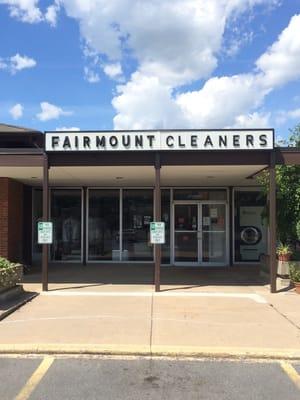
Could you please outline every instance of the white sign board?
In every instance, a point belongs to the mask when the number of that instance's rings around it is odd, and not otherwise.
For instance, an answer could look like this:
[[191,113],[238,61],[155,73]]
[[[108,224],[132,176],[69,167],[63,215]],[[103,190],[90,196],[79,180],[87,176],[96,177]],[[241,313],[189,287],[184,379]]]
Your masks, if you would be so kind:
[[206,150],[210,151],[215,150],[269,150],[274,148],[274,131],[271,129],[259,129],[257,130],[185,130],[143,131],[124,131],[82,132],[78,131],[70,132],[66,131],[46,132],[46,152],[79,151],[123,151],[180,150]]
[[164,244],[165,242],[165,223],[163,222],[151,222],[150,225],[150,240],[152,244]]
[[38,222],[38,244],[52,244],[53,242],[53,223],[51,222]]

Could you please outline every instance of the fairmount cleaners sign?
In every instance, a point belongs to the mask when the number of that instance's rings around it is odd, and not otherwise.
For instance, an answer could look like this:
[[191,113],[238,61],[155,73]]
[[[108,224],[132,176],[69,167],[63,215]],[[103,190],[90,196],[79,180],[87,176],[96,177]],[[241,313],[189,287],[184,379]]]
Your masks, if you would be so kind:
[[274,148],[273,130],[266,130],[248,130],[184,131],[116,131],[94,132],[46,132],[46,151],[134,151],[169,150],[268,150]]

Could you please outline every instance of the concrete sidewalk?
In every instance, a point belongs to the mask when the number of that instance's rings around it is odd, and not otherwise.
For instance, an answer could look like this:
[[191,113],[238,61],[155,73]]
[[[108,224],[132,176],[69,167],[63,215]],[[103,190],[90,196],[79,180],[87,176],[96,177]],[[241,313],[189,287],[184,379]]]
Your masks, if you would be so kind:
[[55,291],[42,294],[0,323],[0,352],[84,353],[192,355],[233,356],[288,358],[300,358],[300,297],[293,292],[289,292],[270,295],[265,287],[239,287],[224,291],[219,287],[209,291],[195,291],[169,290],[159,294],[149,291],[83,291],[79,290]]

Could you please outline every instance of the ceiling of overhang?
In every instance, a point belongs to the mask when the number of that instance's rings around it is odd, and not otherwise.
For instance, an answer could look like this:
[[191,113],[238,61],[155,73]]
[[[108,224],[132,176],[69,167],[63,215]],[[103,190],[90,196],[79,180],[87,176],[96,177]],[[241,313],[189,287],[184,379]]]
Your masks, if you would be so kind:
[[[50,184],[60,186],[153,186],[155,177],[154,168],[150,166],[112,166],[106,167],[102,166],[100,167],[52,167],[49,172]],[[161,169],[161,186],[224,186],[257,185],[255,179],[245,179],[264,168],[264,164],[254,166],[163,166]],[[42,184],[43,169],[39,167],[0,167],[0,177],[9,177],[30,185],[37,186]]]

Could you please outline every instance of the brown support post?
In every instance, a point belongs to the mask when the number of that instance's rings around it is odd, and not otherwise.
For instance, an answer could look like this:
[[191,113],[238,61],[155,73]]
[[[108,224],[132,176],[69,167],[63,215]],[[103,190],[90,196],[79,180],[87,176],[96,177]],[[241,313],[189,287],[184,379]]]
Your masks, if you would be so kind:
[[275,163],[275,151],[272,151],[270,155],[269,176],[269,228],[270,232],[269,237],[269,260],[270,266],[269,264],[270,272],[270,292],[275,294],[276,290],[277,269],[276,260],[276,186]]
[[[155,222],[160,222],[161,220],[161,199],[160,176],[160,171],[161,167],[160,160],[160,155],[156,153],[155,162],[155,202],[154,206],[155,214],[155,219],[154,217]],[[160,291],[160,278],[161,256],[161,244],[154,244],[155,260],[155,291],[158,292]]]
[[[43,222],[47,222],[49,218],[49,170],[48,159],[47,154],[44,154],[43,171]],[[48,260],[49,244],[43,244],[42,247],[42,291],[48,291]]]

